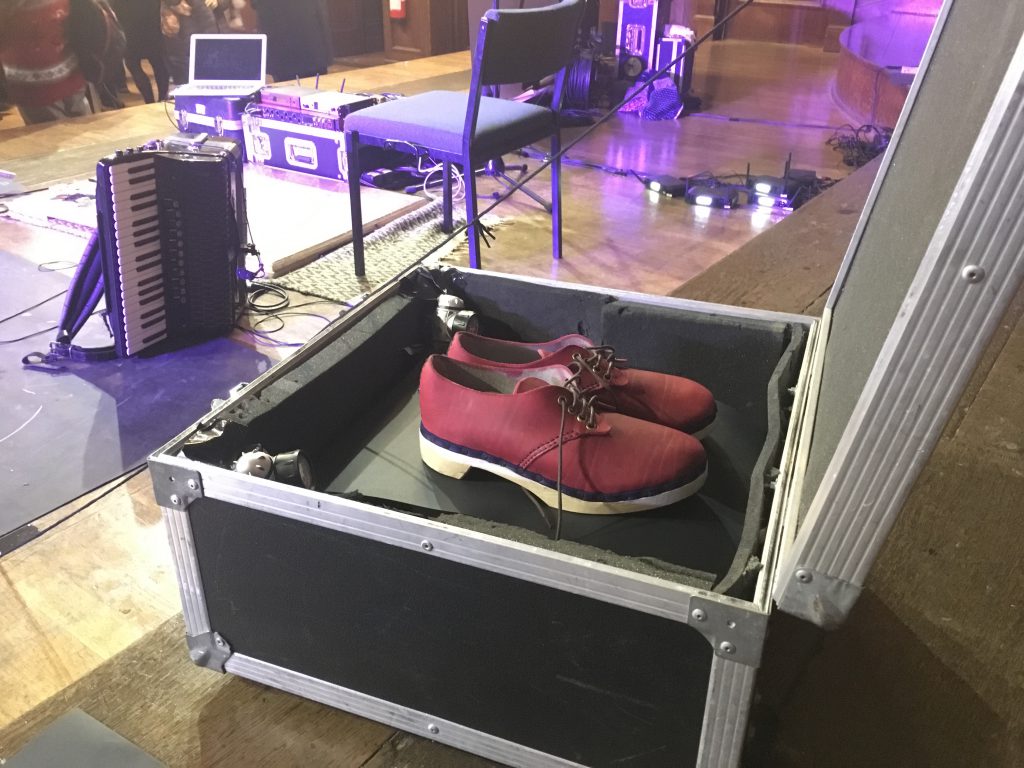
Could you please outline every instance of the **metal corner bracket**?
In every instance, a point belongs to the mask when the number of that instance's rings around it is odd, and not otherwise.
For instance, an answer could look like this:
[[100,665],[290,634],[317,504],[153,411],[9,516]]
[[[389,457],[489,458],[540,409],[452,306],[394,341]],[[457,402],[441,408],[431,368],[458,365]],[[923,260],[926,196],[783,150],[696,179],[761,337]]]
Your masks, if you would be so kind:
[[187,509],[192,502],[204,496],[202,477],[198,471],[177,466],[169,466],[156,462],[150,461],[150,468],[151,477],[155,496],[159,504],[174,509]]
[[843,622],[856,602],[862,590],[860,586],[828,574],[824,574],[803,566],[799,566],[786,576],[790,581],[778,604],[780,609],[811,622],[825,629],[833,629]]
[[199,635],[186,637],[190,658],[196,665],[217,671],[225,672],[224,663],[232,656],[232,651],[225,639],[213,631]]
[[715,654],[724,659],[755,668],[759,666],[768,622],[767,614],[723,603],[717,600],[696,596],[690,597],[689,607],[690,611],[688,625],[702,633],[711,644]]

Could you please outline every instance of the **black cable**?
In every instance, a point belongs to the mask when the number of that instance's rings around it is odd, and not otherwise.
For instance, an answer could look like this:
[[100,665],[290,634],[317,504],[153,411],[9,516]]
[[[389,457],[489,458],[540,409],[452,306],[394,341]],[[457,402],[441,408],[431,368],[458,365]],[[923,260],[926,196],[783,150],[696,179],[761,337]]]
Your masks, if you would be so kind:
[[54,326],[30,333],[18,338],[0,340],[0,345],[8,345],[20,342],[39,335],[57,330],[59,326],[55,325]]
[[170,123],[174,127],[175,131],[180,131],[181,129],[177,123],[171,116],[169,110],[169,103],[166,99],[163,102],[164,107],[165,115]]
[[67,289],[60,292],[38,302],[28,307],[26,307],[6,317],[0,319],[0,324],[7,322],[20,316],[26,312],[30,311],[66,294],[69,290]]
[[[39,530],[34,536],[22,542],[11,550],[0,552],[0,557],[10,554],[31,541],[44,535],[87,509],[110,494],[146,469],[146,463],[141,463],[127,470],[118,477],[111,481],[106,481],[81,494],[86,495],[94,492],[108,483],[115,483],[97,496],[48,526]],[[66,504],[62,504],[49,510],[39,517],[45,517]]]
[[[250,286],[247,298],[247,307],[249,311],[258,314],[272,314],[288,308],[290,303],[290,298],[284,289],[270,284],[253,281]],[[277,301],[269,304],[260,304],[259,299],[267,295],[277,297]]]

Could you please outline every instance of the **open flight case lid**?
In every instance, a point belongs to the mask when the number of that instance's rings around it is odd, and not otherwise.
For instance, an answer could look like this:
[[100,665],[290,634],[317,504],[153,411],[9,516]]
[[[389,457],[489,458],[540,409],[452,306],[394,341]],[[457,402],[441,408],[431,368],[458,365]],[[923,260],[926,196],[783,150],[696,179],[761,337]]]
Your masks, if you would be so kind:
[[1019,288],[1024,272],[1024,229],[1020,208],[1024,193],[1024,3],[989,4],[983,0],[946,0],[939,14],[923,60],[826,305],[810,360],[809,394],[804,400],[793,462],[783,468],[783,548],[771,591],[779,608],[823,626],[835,626],[848,615],[892,525],[931,452],[991,336]]

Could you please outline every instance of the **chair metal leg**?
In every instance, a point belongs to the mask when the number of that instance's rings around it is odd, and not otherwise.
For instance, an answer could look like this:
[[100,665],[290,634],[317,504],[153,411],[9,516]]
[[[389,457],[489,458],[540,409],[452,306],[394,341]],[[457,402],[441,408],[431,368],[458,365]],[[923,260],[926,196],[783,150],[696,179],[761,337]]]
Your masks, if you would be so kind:
[[[476,177],[471,171],[464,173],[467,222],[473,222],[478,215]],[[479,228],[476,224],[469,226],[467,233],[469,245],[469,268],[477,269],[481,268],[480,257],[480,245]],[[472,170],[473,166],[467,157],[463,167]]]
[[551,183],[552,205],[551,209],[552,221],[552,233],[553,259],[557,260],[561,259],[562,253],[561,190],[561,180],[560,176],[561,162],[558,156],[560,149],[560,132],[557,127],[551,138],[551,155],[553,159],[551,165]]
[[361,208],[360,182],[359,143],[358,133],[346,131],[345,135],[352,234],[352,245],[355,269],[355,276],[360,277],[365,277],[363,230]]
[[[526,164],[507,166],[501,157],[488,162],[485,167],[484,174],[495,179],[508,190],[517,183],[519,179],[510,175],[507,171],[515,171],[520,179],[527,172],[528,168]],[[540,195],[527,187],[523,186],[515,191],[525,194],[539,204],[546,212],[551,213],[551,204]],[[496,199],[503,193],[495,192],[491,196]]]
[[442,162],[442,173],[444,177],[443,184],[443,217],[441,229],[445,233],[451,233],[453,230],[453,205],[451,164],[448,160]]

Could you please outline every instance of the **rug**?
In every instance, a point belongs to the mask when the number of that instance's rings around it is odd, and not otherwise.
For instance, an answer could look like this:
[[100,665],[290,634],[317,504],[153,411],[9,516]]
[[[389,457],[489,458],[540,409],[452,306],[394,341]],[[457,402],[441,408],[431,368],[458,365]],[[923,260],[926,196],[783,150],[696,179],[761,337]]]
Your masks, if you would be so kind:
[[[434,202],[397,219],[366,236],[364,242],[366,276],[361,278],[355,276],[352,246],[348,244],[325,254],[313,263],[277,278],[269,278],[267,282],[304,294],[320,297],[343,303],[376,290],[406,270],[434,248],[441,246],[422,263],[433,267],[446,260],[454,260],[462,249],[468,249],[468,242],[464,232],[452,238],[441,230],[442,202]],[[507,219],[487,214],[482,220],[489,231],[509,223]],[[456,210],[452,218],[456,228],[465,224],[465,212]]]

